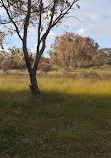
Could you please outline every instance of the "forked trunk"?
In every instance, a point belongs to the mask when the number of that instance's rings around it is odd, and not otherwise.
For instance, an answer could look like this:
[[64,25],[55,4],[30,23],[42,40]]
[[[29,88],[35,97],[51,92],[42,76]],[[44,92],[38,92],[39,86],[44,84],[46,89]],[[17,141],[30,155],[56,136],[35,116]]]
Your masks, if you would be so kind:
[[31,85],[29,85],[32,93],[33,94],[36,96],[41,93],[40,92],[40,91],[37,84],[36,73],[37,72],[31,72],[30,75],[30,79]]

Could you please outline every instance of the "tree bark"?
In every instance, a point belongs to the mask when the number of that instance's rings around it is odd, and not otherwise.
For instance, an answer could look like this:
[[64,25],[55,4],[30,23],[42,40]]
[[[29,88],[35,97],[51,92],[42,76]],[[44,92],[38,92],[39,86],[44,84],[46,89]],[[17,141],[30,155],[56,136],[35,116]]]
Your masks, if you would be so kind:
[[34,94],[36,96],[40,94],[41,94],[40,90],[37,84],[36,72],[34,71],[33,71],[29,73],[30,75],[30,79],[31,85],[28,86],[30,87],[32,94]]

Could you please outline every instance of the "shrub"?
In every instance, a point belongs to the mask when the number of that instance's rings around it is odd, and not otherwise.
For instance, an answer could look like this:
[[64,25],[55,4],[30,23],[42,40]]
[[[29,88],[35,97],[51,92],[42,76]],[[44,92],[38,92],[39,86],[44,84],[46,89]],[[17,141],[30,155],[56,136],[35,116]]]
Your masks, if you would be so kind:
[[51,72],[51,64],[49,59],[44,57],[42,57],[40,62],[39,65],[38,69],[45,73],[49,72],[50,70]]
[[10,58],[6,58],[2,60],[0,64],[1,69],[2,67],[3,72],[5,72],[10,69],[12,68],[12,60]]

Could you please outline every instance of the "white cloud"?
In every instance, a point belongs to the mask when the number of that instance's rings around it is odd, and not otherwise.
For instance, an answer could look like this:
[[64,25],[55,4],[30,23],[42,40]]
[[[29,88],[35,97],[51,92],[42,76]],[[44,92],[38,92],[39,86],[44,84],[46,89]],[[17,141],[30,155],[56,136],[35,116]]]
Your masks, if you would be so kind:
[[103,16],[99,14],[95,13],[90,14],[89,16],[92,20],[96,22],[104,20]]
[[76,34],[81,34],[81,35],[85,33],[85,29],[83,28],[80,29],[74,32],[78,33]]
[[0,15],[3,16],[7,13],[6,12],[3,8],[0,8]]
[[34,54],[36,51],[36,49],[31,49],[31,53]]
[[83,19],[83,24],[81,24],[81,27],[85,29],[84,33],[82,32],[79,33],[81,34],[85,34],[83,35],[91,36],[96,39],[101,39],[99,38],[103,39],[106,38],[111,39],[111,11],[110,7],[111,9],[111,4],[110,0],[103,0],[101,3],[101,0],[95,0],[91,1],[87,0],[81,0],[81,8],[80,10],[81,14],[79,14],[79,17]]
[[55,33],[51,31],[49,34],[49,36],[55,36],[56,34]]
[[[81,35],[86,36],[90,36],[95,39],[111,39],[111,8],[111,0],[102,0],[102,3],[101,0],[92,0],[94,1],[88,0],[80,0],[79,4],[80,4],[81,7],[79,11],[78,9],[71,11],[71,12],[70,16],[74,16],[78,18],[67,18],[63,20],[63,28],[66,24],[68,26],[69,30],[80,34]],[[79,21],[79,20],[83,22],[82,23],[80,22]]]
[[[76,10],[71,10],[69,16],[74,16],[78,18],[71,17],[73,18],[66,18],[62,20],[62,24],[61,24],[56,28],[51,31],[48,37],[46,46],[49,48],[51,43],[54,41],[54,37],[57,35],[59,35],[66,31],[77,33],[83,36],[90,36],[91,38],[98,39],[110,39],[111,41],[111,0],[81,0],[78,2],[81,8],[79,9],[76,8]],[[35,44],[37,41],[37,28],[31,27],[29,28],[28,41],[31,48],[32,46],[32,48],[36,46]],[[0,11],[0,15],[2,13],[1,9]],[[67,25],[68,27],[68,28],[66,27]],[[80,22],[81,21],[83,22]]]

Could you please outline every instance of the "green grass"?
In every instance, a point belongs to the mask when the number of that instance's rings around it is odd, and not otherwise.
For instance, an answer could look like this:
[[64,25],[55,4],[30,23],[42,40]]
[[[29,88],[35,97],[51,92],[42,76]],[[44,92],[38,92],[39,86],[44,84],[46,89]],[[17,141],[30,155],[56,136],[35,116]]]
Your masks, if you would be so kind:
[[42,96],[35,98],[31,95],[28,84],[30,84],[28,75],[26,72],[16,71],[10,71],[5,74],[0,73],[0,157],[19,158],[111,158],[111,80],[110,78],[111,74],[110,69],[106,70],[94,70],[100,74],[100,78],[80,79],[76,78],[75,74],[82,72],[78,69],[76,72],[69,75],[64,75],[60,73],[53,73],[38,75],[38,83],[40,88],[42,92]]

